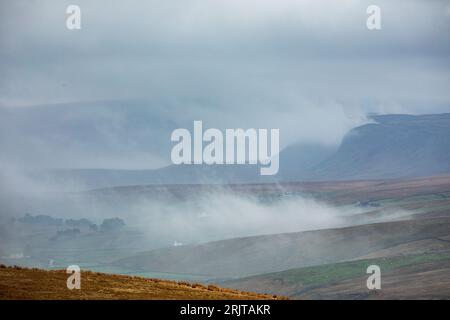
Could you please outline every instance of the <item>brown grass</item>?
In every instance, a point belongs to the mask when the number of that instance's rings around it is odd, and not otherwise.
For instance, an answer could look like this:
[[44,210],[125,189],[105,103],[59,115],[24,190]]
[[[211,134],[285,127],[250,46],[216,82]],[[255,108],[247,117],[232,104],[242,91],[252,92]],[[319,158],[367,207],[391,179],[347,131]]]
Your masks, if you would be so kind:
[[63,270],[46,271],[34,268],[30,269],[16,266],[8,267],[0,265],[0,299],[27,299],[38,300],[61,299],[65,300],[76,299],[99,299],[103,300],[110,299],[170,299],[174,300],[179,299],[199,300],[208,299],[216,300],[227,299],[237,300],[260,299],[264,300],[279,299],[271,295],[266,295],[223,288],[213,285],[206,286],[202,284],[183,281],[179,282],[166,280],[145,278],[141,277],[109,274],[87,271],[81,271],[81,290],[67,290],[66,282],[69,275]]

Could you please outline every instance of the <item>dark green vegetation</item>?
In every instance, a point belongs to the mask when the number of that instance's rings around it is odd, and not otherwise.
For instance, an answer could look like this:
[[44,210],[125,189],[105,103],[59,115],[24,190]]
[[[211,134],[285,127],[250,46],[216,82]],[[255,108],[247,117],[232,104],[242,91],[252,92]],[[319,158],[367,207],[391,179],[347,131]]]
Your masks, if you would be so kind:
[[[385,272],[412,265],[444,260],[450,260],[450,252],[444,253],[419,254],[413,255],[386,257],[375,259],[364,259],[346,262],[294,269],[289,270],[276,273],[268,274],[264,275],[265,278],[269,278],[275,280],[281,279],[287,283],[300,283],[305,286],[318,286],[343,280],[366,275],[366,270],[369,265],[378,265]],[[247,280],[256,279],[262,276],[248,277]],[[240,280],[245,282],[245,279]]]
[[[444,275],[450,266],[450,251],[449,252],[417,254],[396,256],[373,259],[364,259],[353,261],[287,270],[281,272],[259,275],[225,282],[224,285],[236,288],[252,289],[261,292],[287,295],[295,298],[309,298],[314,297],[319,298],[321,290],[326,296],[327,288],[347,285],[346,294],[354,294],[355,290],[359,292],[361,298],[378,298],[377,293],[369,291],[364,287],[368,276],[366,272],[368,265],[378,265],[382,272],[382,283],[385,283],[388,289],[392,289],[388,281],[384,281],[384,277],[401,281],[402,275],[413,274],[413,277],[400,284],[405,290],[400,290],[398,294],[385,295],[384,298],[409,298],[430,297],[425,291],[431,285],[436,287],[432,294],[436,294],[438,288],[442,298],[450,298],[450,277]],[[407,292],[407,288],[428,280],[428,286],[417,288],[415,292]],[[326,298],[345,298],[350,297],[341,292],[340,294],[331,295]],[[438,279],[431,277],[436,270],[442,276]],[[431,276],[428,277],[422,273],[427,270]],[[381,294],[387,288],[382,288]]]

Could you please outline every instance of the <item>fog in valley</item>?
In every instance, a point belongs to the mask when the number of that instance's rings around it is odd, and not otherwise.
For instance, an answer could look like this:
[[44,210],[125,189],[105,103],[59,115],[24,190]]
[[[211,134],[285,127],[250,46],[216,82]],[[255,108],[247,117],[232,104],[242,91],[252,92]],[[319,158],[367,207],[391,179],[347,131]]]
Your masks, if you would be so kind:
[[[181,187],[181,194],[172,192],[173,187],[149,187],[144,193],[137,187],[118,188],[84,191],[64,191],[64,186],[42,184],[12,169],[8,174],[3,173],[1,193],[2,206],[1,213],[2,225],[0,254],[10,263],[46,266],[48,261],[96,264],[110,262],[143,251],[164,247],[188,245],[231,238],[332,228],[383,220],[370,218],[356,219],[351,218],[374,209],[359,207],[355,205],[338,206],[316,200],[309,194],[294,194],[287,192],[280,186],[264,196],[250,192],[238,192],[230,187],[218,185],[200,188]],[[118,218],[119,225],[107,226],[112,218]],[[395,218],[406,216],[408,212],[396,212]],[[387,219],[394,218],[391,214]]]

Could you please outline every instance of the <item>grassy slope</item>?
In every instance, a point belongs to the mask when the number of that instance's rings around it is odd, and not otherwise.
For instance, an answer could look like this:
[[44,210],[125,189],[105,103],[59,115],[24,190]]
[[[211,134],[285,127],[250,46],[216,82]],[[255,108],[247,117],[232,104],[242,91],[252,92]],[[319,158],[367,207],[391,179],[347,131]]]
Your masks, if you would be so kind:
[[[147,270],[180,273],[198,274],[219,278],[247,276],[253,274],[272,272],[293,268],[355,259],[388,248],[406,243],[450,235],[450,175],[435,176],[406,180],[386,180],[302,183],[291,183],[283,184],[283,190],[288,193],[299,194],[308,193],[331,203],[347,205],[367,201],[380,205],[367,212],[347,217],[352,223],[365,225],[346,228],[323,230],[299,233],[260,236],[226,240],[198,245],[143,252],[115,263],[127,270]],[[235,185],[230,187],[233,191],[268,196],[281,191],[270,185]],[[413,219],[409,221],[366,224],[367,223],[400,218],[399,212],[402,218]]]
[[156,250],[122,260],[117,263],[124,268],[171,272],[176,273],[202,274],[224,279],[228,277],[242,277],[259,274],[280,271],[293,268],[311,266],[354,259],[373,252],[408,242],[443,237],[450,235],[450,218],[439,218],[435,219],[421,219],[381,223],[343,228],[333,229],[232,239],[191,246],[185,246]]
[[0,299],[37,299],[41,300],[54,299],[156,299],[187,299],[191,300],[202,299],[225,299],[242,300],[253,299],[274,299],[273,295],[265,295],[222,288],[213,285],[207,286],[199,284],[190,284],[186,282],[180,282],[107,274],[85,271],[81,275],[81,290],[69,290],[66,286],[66,282],[69,275],[62,270],[54,271],[48,271],[37,269],[30,269],[1,266],[0,271]]
[[[410,222],[401,222],[402,228],[392,228],[392,226],[400,223],[387,223],[380,234],[378,230],[366,230],[372,226],[366,226],[351,228],[345,228],[338,231],[344,231],[343,235],[350,236],[350,238],[338,239],[331,237],[330,242],[327,241],[318,243],[329,249],[322,252],[323,256],[335,255],[336,251],[333,247],[340,240],[343,248],[347,253],[354,244],[361,244],[360,235],[346,232],[356,229],[362,229],[364,235],[368,236],[366,240],[373,245],[373,240],[375,243],[385,236],[385,232],[390,235],[383,240],[383,245],[366,251],[363,249],[357,257],[348,257],[340,260],[368,258],[376,257],[379,255],[385,255],[387,250],[392,252],[394,247],[399,254],[415,254],[424,247],[427,251],[431,242],[434,247],[437,245],[442,246],[442,243],[436,244],[435,237],[445,238],[446,231],[450,230],[449,226],[444,217],[450,217],[449,203],[450,175],[447,176],[424,178],[406,181],[400,181],[396,180],[388,181],[374,181],[352,182],[299,184],[289,184],[284,187],[291,191],[316,191],[320,194],[325,194],[330,195],[324,198],[333,203],[348,204],[357,200],[372,201],[379,203],[384,207],[401,208],[407,209],[413,214],[413,218],[442,218],[437,220],[435,224],[431,225],[425,234],[418,234],[412,238],[408,237],[403,238],[399,233],[407,231],[416,231],[417,224],[422,224],[418,221]],[[311,270],[322,270],[314,268],[324,267],[328,274],[323,272],[311,277],[311,280],[317,284],[321,283],[316,279],[334,279],[334,281],[327,282],[322,285],[314,286],[314,283],[310,284],[299,281],[296,283],[289,282],[285,287],[287,294],[292,294],[292,286],[298,286],[298,283],[311,287],[300,295],[302,288],[296,291],[296,297],[324,297],[328,295],[323,290],[328,289],[331,296],[335,292],[342,291],[339,297],[345,296],[352,293],[354,289],[364,283],[366,275],[361,275],[361,265],[353,264],[355,262],[348,262],[348,265],[342,269],[335,270],[336,264],[314,267]],[[404,265],[387,272],[393,272],[396,270],[408,270],[414,276],[426,274],[438,274],[442,272],[438,278],[444,279],[443,283],[447,283],[445,280],[449,278],[448,273],[445,272],[446,268],[442,268],[441,260]],[[230,246],[230,253],[224,256],[238,255],[237,259],[231,259],[230,264],[237,266],[245,261],[239,251],[243,250],[248,253],[250,250],[252,260],[259,260],[254,258],[255,251],[259,246],[253,248],[249,238],[228,240],[227,242],[237,241],[237,246],[234,245]],[[266,292],[276,292],[278,282],[271,281],[271,290],[262,290],[267,283],[262,278],[259,287],[254,287],[255,291]],[[308,248],[307,243],[312,243],[314,239],[308,238],[305,242],[301,241],[294,247],[299,248],[303,251]],[[273,261],[286,261],[292,258],[294,251],[288,250],[287,254],[284,259],[269,259]],[[274,266],[270,266],[273,262],[262,264],[258,261],[250,261],[255,262],[259,265],[268,265],[271,267],[279,267],[278,265]],[[256,237],[257,241],[266,240],[266,236],[261,237]],[[3,291],[3,280],[0,283],[0,296]],[[220,264],[216,270],[222,271],[224,264]],[[396,273],[392,281],[402,278]],[[280,239],[282,245],[286,240],[284,236]],[[308,261],[312,257],[305,253],[305,257]],[[398,288],[406,288],[405,283],[402,283]],[[419,282],[428,277],[419,276]],[[354,273],[354,268],[358,268],[360,273]],[[350,274],[353,277],[342,277],[346,274]],[[376,208],[372,214],[377,214],[378,208]],[[331,231],[319,231],[319,233],[328,233]],[[425,281],[425,284],[434,283],[431,281]],[[415,269],[420,266],[424,267],[421,270]],[[385,224],[376,224],[377,228]],[[208,251],[205,256],[211,257]],[[309,268],[301,268],[302,272]],[[262,190],[268,186],[261,186]],[[292,235],[285,235],[289,239]],[[224,244],[222,241],[215,244]],[[384,272],[389,270],[383,267]],[[249,258],[245,253],[244,258]],[[324,263],[332,263],[332,260]],[[279,252],[279,250],[270,250],[272,251]],[[412,283],[416,282],[413,277]],[[235,186],[238,190],[241,187]],[[392,236],[395,240],[389,239]],[[261,243],[265,247],[266,243]],[[256,255],[260,251],[256,250]],[[195,268],[196,272],[200,268]],[[429,288],[431,292],[434,288]],[[402,296],[406,296],[404,291]],[[241,244],[241,240],[246,240],[242,243]],[[245,189],[250,186],[244,186]],[[145,258],[143,262],[146,264]],[[160,266],[155,270],[159,270]],[[436,284],[436,288],[440,287]],[[364,292],[364,288],[360,289]],[[208,266],[208,263],[203,264]]]
[[[297,298],[344,298],[445,298],[450,298],[450,251],[446,252],[388,257],[373,259],[368,259],[310,267],[293,269],[280,272],[255,276],[226,282],[225,285],[243,289],[249,289],[260,292],[268,292],[286,295]],[[365,286],[367,278],[366,270],[369,265],[380,265],[382,276],[382,291],[369,291]],[[407,288],[415,287],[414,291]]]

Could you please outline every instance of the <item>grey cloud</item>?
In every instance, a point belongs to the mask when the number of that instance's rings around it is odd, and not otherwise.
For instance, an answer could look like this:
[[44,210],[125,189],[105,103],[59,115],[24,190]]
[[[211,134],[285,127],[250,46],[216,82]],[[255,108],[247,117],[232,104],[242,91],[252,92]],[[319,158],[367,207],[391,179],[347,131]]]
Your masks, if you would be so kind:
[[[20,127],[10,130],[9,149],[12,155],[19,140],[24,138],[32,150],[61,150],[66,145],[71,150],[55,162],[60,166],[92,166],[106,162],[109,167],[142,167],[141,159],[149,159],[153,166],[164,163],[169,145],[163,146],[151,141],[166,141],[167,131],[179,125],[188,126],[196,119],[202,119],[208,127],[280,127],[283,146],[296,141],[336,145],[350,128],[365,121],[364,114],[368,112],[382,112],[427,113],[449,111],[450,94],[449,59],[450,49],[448,5],[446,1],[376,1],[382,9],[382,30],[371,32],[365,28],[366,11],[369,1],[257,0],[208,1],[204,0],[178,1],[9,1],[1,2],[0,55],[0,106],[13,107],[72,102],[120,101],[132,108],[135,100],[141,101],[148,124],[148,133],[145,126],[124,138],[121,125],[137,112],[104,108],[104,114],[99,114],[92,107],[89,112],[77,111],[77,117],[96,118],[83,123],[96,124],[104,129],[98,132],[103,147],[72,138],[66,126],[75,123],[66,117],[70,109],[46,116],[54,122],[62,121],[62,125],[53,132],[64,131],[69,135],[56,145],[46,136],[31,137]],[[79,4],[82,11],[82,30],[70,31],[65,28],[65,10],[68,4]],[[163,130],[152,129],[158,121],[169,122]],[[32,125],[40,134],[47,124],[42,122]],[[3,122],[4,131],[9,127]]]

